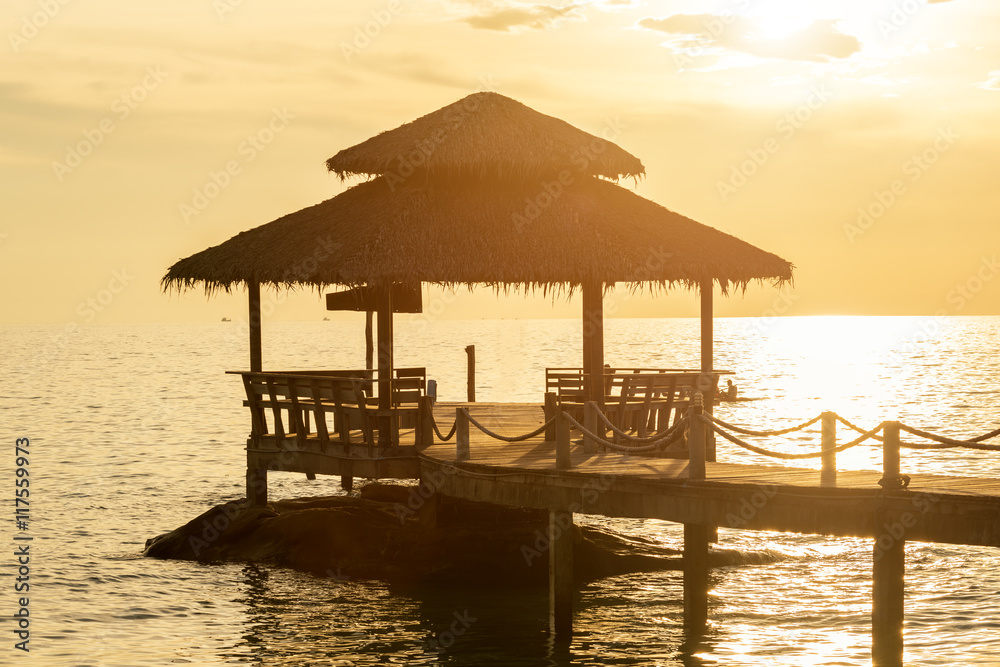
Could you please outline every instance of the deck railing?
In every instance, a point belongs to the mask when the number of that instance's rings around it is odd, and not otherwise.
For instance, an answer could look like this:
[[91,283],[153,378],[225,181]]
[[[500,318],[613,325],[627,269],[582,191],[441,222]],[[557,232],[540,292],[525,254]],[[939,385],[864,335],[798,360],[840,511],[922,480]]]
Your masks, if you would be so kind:
[[[317,443],[322,450],[334,442],[347,446],[354,444],[366,445],[371,456],[378,444],[379,449],[399,445],[399,429],[419,428],[426,385],[424,369],[397,369],[388,384],[391,397],[389,409],[380,409],[376,390],[379,384],[376,372],[331,370],[321,371],[262,372],[233,372],[242,376],[246,395],[244,405],[250,409],[252,427],[249,444],[259,448],[282,449],[286,440],[291,440],[301,449],[311,442]],[[377,436],[383,426],[387,426],[388,440],[378,441]]]

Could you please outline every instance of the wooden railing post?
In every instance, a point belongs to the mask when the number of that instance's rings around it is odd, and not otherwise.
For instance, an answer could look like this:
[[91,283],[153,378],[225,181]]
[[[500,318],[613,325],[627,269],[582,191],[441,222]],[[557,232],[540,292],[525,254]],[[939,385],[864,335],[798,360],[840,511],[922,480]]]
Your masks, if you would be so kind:
[[467,401],[471,403],[476,401],[476,370],[475,345],[468,345],[465,349],[468,356],[467,379]]
[[469,434],[470,428],[470,423],[465,411],[461,408],[456,408],[456,461],[465,461],[471,459],[470,440]]
[[821,485],[828,485],[835,484],[837,475],[836,458],[836,417],[835,413],[827,411],[822,413],[821,422],[821,446],[822,456]]
[[419,407],[417,425],[417,437],[416,446],[418,450],[422,450],[434,444],[433,417],[433,397],[426,395],[422,395],[419,400]]
[[[596,435],[602,435],[607,432],[602,428],[603,424],[599,426],[600,421],[597,412],[600,409],[595,402],[589,400],[585,402],[584,413],[584,426],[587,430]],[[598,442],[584,433],[583,437],[584,453],[596,453],[598,450]]]
[[570,453],[570,424],[560,409],[557,413],[556,424],[556,469],[569,469],[572,465]]
[[[554,418],[559,408],[556,394],[552,392],[547,392],[544,397],[544,403],[543,412],[546,423]],[[556,426],[554,421],[545,429],[544,438],[547,441],[555,441],[556,437]]]
[[703,412],[703,398],[701,392],[695,392],[693,403],[689,410],[690,420],[688,448],[689,455],[688,479],[693,480],[704,480],[706,476],[706,452],[705,425],[701,420]]
[[895,489],[903,486],[903,481],[900,475],[900,440],[899,436],[900,426],[898,421],[884,422],[883,433],[883,476],[879,483],[884,489]]

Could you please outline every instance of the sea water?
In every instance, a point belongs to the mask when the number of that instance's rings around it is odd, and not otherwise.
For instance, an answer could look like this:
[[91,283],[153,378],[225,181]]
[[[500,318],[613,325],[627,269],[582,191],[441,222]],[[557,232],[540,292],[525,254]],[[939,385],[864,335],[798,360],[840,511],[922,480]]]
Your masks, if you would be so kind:
[[[234,563],[201,564],[140,558],[146,538],[171,530],[218,503],[243,496],[248,419],[239,378],[224,372],[247,368],[246,331],[239,323],[3,328],[0,479],[8,508],[0,533],[0,664],[63,665],[572,665],[870,665],[871,540],[720,529],[720,546],[766,557],[767,564],[716,569],[711,573],[710,632],[703,647],[684,649],[680,572],[619,575],[582,586],[575,600],[574,637],[570,645],[552,644],[547,633],[547,591],[483,588],[398,588],[349,576],[320,577],[280,568]],[[727,421],[760,429],[794,425],[829,409],[868,429],[886,418],[953,436],[974,436],[997,428],[999,318],[806,317],[716,320],[715,368],[731,370],[741,396],[757,400],[720,405],[716,414]],[[580,324],[569,320],[430,321],[400,318],[396,330],[396,364],[424,366],[438,384],[440,401],[465,399],[466,345],[476,345],[478,400],[542,402],[545,366],[579,366],[581,354]],[[999,665],[1000,549],[907,543],[906,658],[913,665]],[[363,368],[363,322],[268,323],[264,331],[265,369]],[[615,366],[698,367],[698,321],[613,319],[606,322],[606,361]],[[902,471],[1000,477],[1000,453],[903,451]],[[683,542],[680,527],[663,521],[578,517],[678,549]],[[278,498],[341,493],[337,479],[271,472],[271,495]],[[30,511],[25,531],[15,524],[15,440],[29,438]],[[879,469],[881,452],[863,445],[838,456],[840,469]],[[819,447],[814,429],[762,444],[789,452]],[[16,593],[17,545],[30,544],[30,591]],[[19,597],[29,597],[29,653],[17,649]],[[721,442],[719,460],[765,463],[760,456]]]

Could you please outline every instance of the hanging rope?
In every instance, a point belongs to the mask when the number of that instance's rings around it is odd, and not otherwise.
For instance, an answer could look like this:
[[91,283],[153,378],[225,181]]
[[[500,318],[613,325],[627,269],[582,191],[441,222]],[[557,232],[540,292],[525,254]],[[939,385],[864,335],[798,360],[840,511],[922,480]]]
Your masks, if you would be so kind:
[[433,410],[429,412],[433,430],[441,441],[449,441],[454,435],[457,428],[457,418],[454,422],[447,436],[443,436],[440,431],[433,414]]
[[968,440],[959,440],[945,437],[902,424],[900,424],[900,430],[932,441],[938,444],[923,444],[919,445],[907,443],[900,445],[915,449],[931,449],[966,448],[982,451],[1000,451],[1000,445],[982,444],[982,441],[1000,434],[999,430]]
[[487,428],[470,415],[467,408],[460,408],[471,424],[475,425],[479,430],[493,438],[510,443],[524,441],[537,436],[544,432],[550,426],[554,423],[555,417],[551,418],[536,430],[530,433],[518,436],[505,436],[497,433]]
[[656,440],[641,446],[631,446],[609,441],[602,437],[595,434],[581,424],[567,413],[563,413],[564,418],[573,426],[579,430],[587,437],[612,450],[627,453],[639,453],[652,451],[665,448],[669,444],[683,437],[683,432],[679,427],[687,423],[687,418],[679,422],[669,431],[658,436]]
[[[764,449],[746,442],[737,437],[726,432],[715,424],[704,415],[700,418],[710,429],[727,440],[750,451],[766,456],[784,459],[804,459],[821,457],[825,453],[821,450],[817,452],[793,454]],[[870,431],[863,432],[862,436],[852,441],[831,449],[831,453],[838,453],[858,445],[872,437],[884,426],[880,424]]]
[[684,423],[683,419],[666,431],[646,437],[633,436],[623,431],[612,423],[603,411],[599,408],[595,402],[591,401],[586,404],[592,405],[599,416],[606,426],[614,433],[627,441],[646,444],[662,441],[664,437],[673,434],[680,424]]
[[786,429],[769,431],[756,431],[731,425],[708,414],[703,414],[703,416],[718,425],[729,430],[745,435],[763,437],[783,435],[808,428],[822,419],[822,414],[804,423]]

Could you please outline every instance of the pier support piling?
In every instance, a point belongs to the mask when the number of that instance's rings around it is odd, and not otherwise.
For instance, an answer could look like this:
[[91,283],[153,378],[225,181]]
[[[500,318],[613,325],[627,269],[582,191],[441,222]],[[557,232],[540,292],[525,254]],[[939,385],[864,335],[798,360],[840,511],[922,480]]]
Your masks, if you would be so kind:
[[874,667],[902,667],[904,643],[903,634],[904,610],[905,541],[887,533],[880,536],[874,545],[873,566],[872,637],[872,658]]
[[710,539],[710,527],[702,524],[684,524],[684,550],[683,559],[684,573],[683,590],[684,612],[684,626],[689,639],[695,639],[702,636],[706,629],[708,614],[708,590],[709,582],[708,551]]
[[834,412],[822,412],[821,423],[821,449],[822,455],[821,486],[835,486],[837,477],[836,458],[836,416]]
[[569,639],[572,635],[573,569],[573,513],[565,510],[550,510],[548,535],[549,543],[549,605],[550,631],[556,639]]
[[247,469],[246,478],[246,496],[249,503],[253,505],[262,506],[266,506],[268,499],[268,493],[267,470],[265,469],[252,467]]

